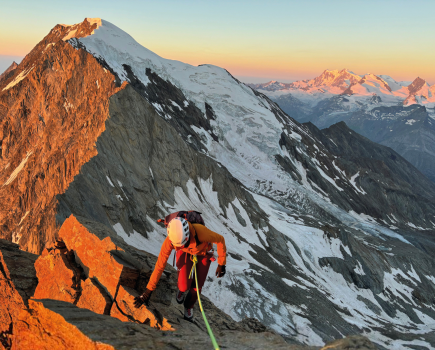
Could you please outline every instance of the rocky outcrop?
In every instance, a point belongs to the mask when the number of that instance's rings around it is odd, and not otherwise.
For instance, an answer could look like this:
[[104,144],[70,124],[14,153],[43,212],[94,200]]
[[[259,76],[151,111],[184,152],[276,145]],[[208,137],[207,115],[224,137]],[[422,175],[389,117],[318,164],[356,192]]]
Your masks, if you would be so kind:
[[72,29],[83,36],[89,35],[97,26],[86,21],[74,29],[60,25],[56,26],[25,58],[10,78],[0,82],[0,237],[18,243],[22,249],[35,253],[41,253],[45,245],[54,242],[57,230],[55,216],[57,203],[55,196],[65,191],[69,184],[88,160],[96,155],[95,142],[103,130],[108,114],[108,97],[118,89],[111,73],[102,67],[94,57],[83,50],[77,50],[63,40]]
[[[188,349],[193,345],[207,347],[210,342],[199,317],[193,323],[182,320],[183,309],[173,299],[175,269],[168,267],[149,305],[136,309],[133,305],[133,298],[140,293],[150,276],[150,264],[155,263],[155,257],[127,245],[118,237],[98,223],[81,218],[82,223],[74,217],[70,217],[64,224],[59,232],[59,240],[56,245],[47,250],[35,261],[36,256],[18,249],[17,245],[1,240],[0,250],[2,273],[2,287],[0,296],[2,304],[2,316],[7,313],[8,319],[2,318],[0,340],[5,347],[14,349],[35,348],[69,349],[73,348],[106,349],[148,348],[163,349],[177,348]],[[254,319],[237,323],[203,297],[203,305],[220,345],[237,349],[251,349],[261,344],[277,349],[289,349],[283,338],[272,332]],[[110,308],[104,308],[101,300],[109,300]],[[13,268],[14,274],[8,273]],[[170,331],[165,336],[163,331]]]
[[[136,252],[136,258],[134,258],[112,240],[110,230],[103,228],[97,231],[92,230],[92,223],[90,223],[91,230],[98,233],[98,235],[91,232],[75,218],[72,216],[64,222],[59,232],[59,242],[52,249],[46,249],[36,262],[35,266],[39,282],[34,297],[38,299],[52,299],[65,301],[100,314],[107,314],[124,321],[130,321],[140,323],[148,323],[152,326],[164,330],[172,330],[171,326],[159,311],[157,317],[143,305],[139,310],[134,307],[134,297],[140,294],[133,289],[142,285],[142,279],[150,274],[152,258],[145,253]],[[166,285],[162,283],[157,293],[164,294],[168,289],[161,290]],[[120,240],[114,237],[115,241],[126,247]],[[174,288],[169,288],[170,295]]]
[[[10,286],[12,292],[24,293],[20,303],[6,304],[11,315],[7,329],[0,330],[0,342],[7,349],[28,349],[32,348],[51,349],[174,349],[209,348],[211,344],[199,314],[194,322],[183,321],[183,308],[174,301],[174,293],[170,292],[175,270],[169,267],[165,272],[166,278],[161,282],[149,305],[137,309],[132,306],[133,298],[141,287],[140,280],[149,278],[147,263],[156,260],[153,256],[130,247],[108,230],[88,220],[70,217],[61,228],[58,236],[68,242],[63,245],[60,240],[53,248],[45,250],[35,263],[36,271],[30,267],[35,260],[34,255],[18,250],[17,245],[0,240],[0,251],[3,269],[15,269],[15,284]],[[254,318],[236,322],[213,305],[206,297],[202,297],[205,311],[220,347],[245,350],[258,348],[308,350],[320,348],[287,344],[282,337],[271,331]],[[104,281],[98,283],[99,294],[108,293],[114,278],[104,280],[104,275],[109,275],[111,271],[119,271],[120,266],[133,270],[140,268],[135,275],[137,280],[131,280],[133,274],[119,275],[113,306],[108,313],[96,308],[93,302],[102,299],[96,292],[87,289],[87,282]],[[349,342],[356,347],[371,349],[369,340],[359,336],[357,341],[350,338],[334,345],[333,349],[348,349]],[[84,252],[84,246],[74,239],[77,235],[84,238],[80,241],[93,240]],[[105,263],[106,271],[96,270],[95,266],[101,258]],[[2,293],[0,297],[3,312],[9,294]],[[36,275],[39,281],[33,298],[29,299],[35,287]],[[167,294],[165,298],[159,298],[163,293]],[[135,285],[133,289],[126,284]],[[88,267],[82,262],[87,261]]]
[[[14,329],[12,339],[12,350],[37,348],[44,349],[75,349],[110,350],[115,348],[99,341],[94,341],[88,337],[77,327],[68,322],[61,314],[51,311],[50,308],[45,306],[44,302],[34,300],[29,300],[29,310],[22,310],[14,323]],[[88,317],[88,328],[95,328],[92,318]],[[48,299],[45,303],[51,306],[54,302]],[[109,328],[110,323],[109,321],[105,329]]]

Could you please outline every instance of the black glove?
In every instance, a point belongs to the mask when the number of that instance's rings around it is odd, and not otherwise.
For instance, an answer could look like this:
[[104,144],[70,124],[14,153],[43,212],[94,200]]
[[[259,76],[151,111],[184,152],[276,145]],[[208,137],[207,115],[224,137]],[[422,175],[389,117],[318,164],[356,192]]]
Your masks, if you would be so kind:
[[137,308],[141,307],[141,305],[145,303],[146,304],[148,305],[149,300],[153,291],[146,289],[146,290],[143,294],[139,296],[134,298],[134,306]]
[[223,277],[225,275],[226,271],[226,266],[224,265],[218,265],[217,269],[216,270],[216,276],[219,278]]

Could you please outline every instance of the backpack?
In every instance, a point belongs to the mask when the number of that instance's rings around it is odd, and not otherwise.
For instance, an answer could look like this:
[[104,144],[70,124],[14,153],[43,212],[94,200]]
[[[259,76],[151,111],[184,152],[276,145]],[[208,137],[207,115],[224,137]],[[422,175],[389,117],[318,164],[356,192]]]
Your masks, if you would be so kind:
[[205,224],[200,212],[195,211],[191,210],[192,211],[180,211],[172,213],[168,215],[163,219],[158,219],[157,222],[163,222],[165,226],[166,228],[172,219],[176,217],[180,217],[183,218],[191,223],[191,224],[196,223],[201,224],[205,226]]

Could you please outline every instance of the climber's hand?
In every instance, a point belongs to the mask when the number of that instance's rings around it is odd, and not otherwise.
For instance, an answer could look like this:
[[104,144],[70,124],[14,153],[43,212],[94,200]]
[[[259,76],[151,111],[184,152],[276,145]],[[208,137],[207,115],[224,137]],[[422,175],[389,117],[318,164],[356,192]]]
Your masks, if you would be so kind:
[[217,269],[216,270],[216,276],[219,278],[223,277],[225,275],[226,271],[226,266],[224,265],[218,265]]
[[152,292],[151,290],[146,289],[146,290],[143,294],[139,296],[134,298],[134,306],[137,308],[141,307],[142,304],[148,304],[148,302],[151,296]]

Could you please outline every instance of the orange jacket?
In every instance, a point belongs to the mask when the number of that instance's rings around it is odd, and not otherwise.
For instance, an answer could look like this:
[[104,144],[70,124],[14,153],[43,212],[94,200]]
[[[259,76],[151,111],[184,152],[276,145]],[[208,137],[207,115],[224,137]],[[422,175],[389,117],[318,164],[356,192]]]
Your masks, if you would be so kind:
[[[207,252],[212,249],[212,245],[213,243],[217,244],[218,260],[218,265],[226,265],[226,249],[225,240],[223,236],[210,230],[206,226],[199,224],[193,224],[189,223],[190,237],[190,245],[186,248],[182,248],[181,250],[192,255],[206,255]],[[169,257],[174,248],[168,236],[163,243],[153,272],[148,283],[147,288],[149,290],[155,290],[158,282],[163,272]],[[196,234],[198,239],[201,243],[197,245],[194,235]]]

